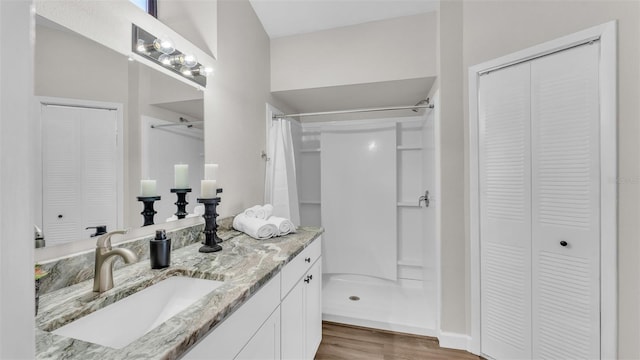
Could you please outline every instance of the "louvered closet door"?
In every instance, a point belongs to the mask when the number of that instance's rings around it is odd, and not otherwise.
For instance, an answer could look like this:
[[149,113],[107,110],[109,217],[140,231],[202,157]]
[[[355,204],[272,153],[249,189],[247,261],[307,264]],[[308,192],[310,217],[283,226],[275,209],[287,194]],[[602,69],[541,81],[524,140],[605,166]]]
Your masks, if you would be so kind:
[[41,105],[43,140],[43,228],[47,244],[52,245],[88,238],[94,230],[85,230],[87,226],[107,225],[108,231],[117,228],[118,209],[117,188],[117,118],[116,111],[67,106]]
[[479,83],[479,139],[481,240],[481,346],[484,354],[496,359],[522,359],[531,357],[531,213],[530,110],[530,65],[526,63],[483,75]]
[[595,359],[600,357],[599,250],[599,190],[600,186],[599,151],[598,62],[599,46],[597,42],[534,60],[531,65],[532,91],[532,167],[533,295],[533,358],[538,359]]

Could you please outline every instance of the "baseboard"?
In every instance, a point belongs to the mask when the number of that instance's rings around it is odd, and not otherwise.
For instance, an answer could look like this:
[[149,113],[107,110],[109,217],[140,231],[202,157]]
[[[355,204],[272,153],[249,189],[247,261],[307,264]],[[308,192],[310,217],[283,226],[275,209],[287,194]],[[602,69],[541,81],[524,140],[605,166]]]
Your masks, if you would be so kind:
[[463,350],[468,351],[469,349],[469,345],[471,338],[469,335],[456,333],[446,332],[439,332],[441,333],[437,336],[438,338],[440,347],[446,348]]

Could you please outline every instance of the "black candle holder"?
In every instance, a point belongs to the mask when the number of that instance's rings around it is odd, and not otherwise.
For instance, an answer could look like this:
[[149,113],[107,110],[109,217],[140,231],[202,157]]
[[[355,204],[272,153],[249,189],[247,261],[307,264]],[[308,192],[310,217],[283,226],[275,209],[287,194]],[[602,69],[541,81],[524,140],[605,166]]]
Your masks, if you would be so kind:
[[177,205],[177,211],[175,214],[178,219],[183,219],[189,214],[186,211],[186,206],[188,203],[186,200],[186,194],[193,190],[190,188],[185,188],[181,189],[173,188],[170,189],[171,193],[176,193],[178,200],[173,204]]
[[154,202],[159,200],[162,198],[159,196],[139,196],[136,198],[144,204],[144,208],[141,213],[144,218],[144,222],[143,226],[154,225],[154,215],[157,213],[154,209]]
[[[205,220],[205,231],[204,229],[205,238],[204,245],[199,248],[199,252],[206,253],[216,252],[222,250],[222,247],[218,244],[223,241],[217,236],[217,224],[216,219],[218,215],[215,209],[221,200],[219,196],[214,198],[198,198],[197,201],[205,205],[205,212],[203,216]],[[222,193],[222,189],[217,189],[216,194]]]

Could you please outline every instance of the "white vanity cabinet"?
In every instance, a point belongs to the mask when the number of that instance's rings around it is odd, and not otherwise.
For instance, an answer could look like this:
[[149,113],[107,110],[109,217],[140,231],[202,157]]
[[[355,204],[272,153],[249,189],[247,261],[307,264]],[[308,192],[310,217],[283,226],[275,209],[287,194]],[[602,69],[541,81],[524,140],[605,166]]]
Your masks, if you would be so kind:
[[187,352],[183,355],[182,359],[215,359],[226,360],[235,359],[276,360],[280,359],[280,274],[277,274],[245,303]]
[[293,259],[261,289],[218,326],[211,331],[182,356],[182,359],[259,360],[271,360],[290,359],[294,360],[313,359],[320,343],[322,335],[321,294],[322,287],[321,254],[321,241],[319,237]]
[[322,318],[321,295],[322,286],[321,255],[321,242],[319,238],[285,266],[282,272],[281,334],[282,348],[282,359],[292,360],[313,359],[321,341],[322,335]]

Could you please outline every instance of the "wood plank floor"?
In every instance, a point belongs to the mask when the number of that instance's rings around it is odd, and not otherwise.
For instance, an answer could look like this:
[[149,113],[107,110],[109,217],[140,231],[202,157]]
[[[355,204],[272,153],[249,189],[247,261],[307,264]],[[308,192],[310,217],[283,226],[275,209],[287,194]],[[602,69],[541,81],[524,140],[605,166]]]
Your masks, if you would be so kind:
[[323,339],[315,358],[317,360],[419,360],[423,359],[446,360],[477,360],[482,358],[464,351],[440,348],[436,338],[389,332],[381,330],[366,328],[328,322],[323,322]]

